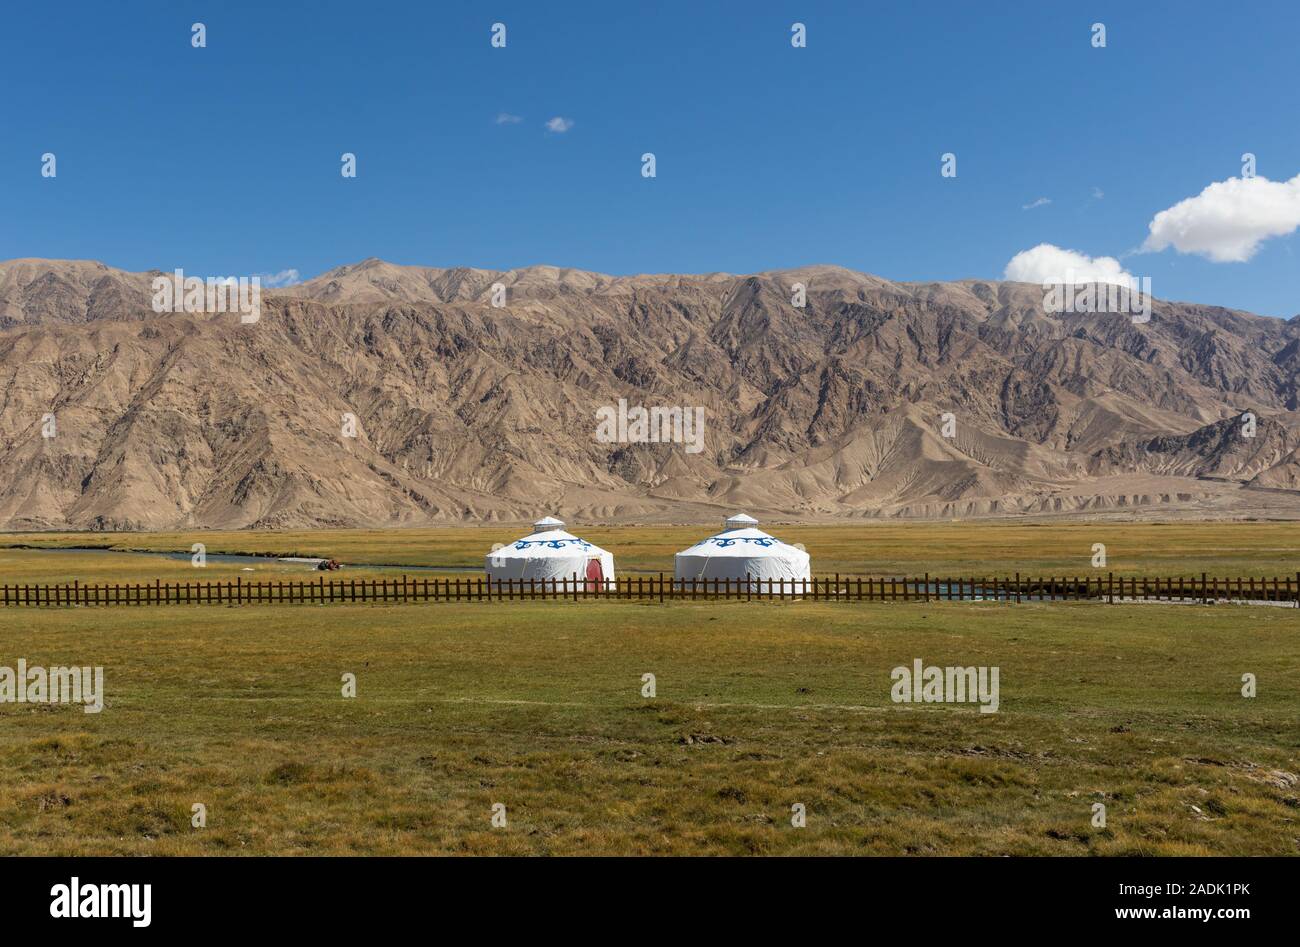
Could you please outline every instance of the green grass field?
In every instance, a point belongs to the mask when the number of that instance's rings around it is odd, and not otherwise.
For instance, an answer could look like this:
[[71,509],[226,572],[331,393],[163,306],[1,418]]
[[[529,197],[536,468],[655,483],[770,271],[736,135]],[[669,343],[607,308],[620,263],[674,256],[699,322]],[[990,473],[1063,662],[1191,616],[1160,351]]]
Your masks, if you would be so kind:
[[[107,705],[98,716],[69,706],[0,704],[0,852],[27,854],[499,853],[504,854],[1298,854],[1300,842],[1300,623],[1296,609],[1070,604],[552,603],[466,605],[0,610],[0,664],[103,664]],[[894,705],[889,671],[916,658],[937,664],[999,666],[1001,711],[982,715],[974,705]],[[206,828],[189,825],[196,801],[209,809]],[[807,827],[790,826],[792,804],[806,805]],[[1242,697],[1240,678],[1257,675],[1258,697]],[[357,675],[357,697],[341,696],[343,673]],[[1091,825],[1095,801],[1107,806],[1107,828]],[[640,696],[645,673],[657,676],[657,697]],[[489,825],[494,803],[506,806],[507,826]]]
[[[786,542],[805,544],[817,574],[908,575],[1005,575],[1014,573],[1081,576],[1091,574],[1094,543],[1106,545],[1108,570],[1120,575],[1182,575],[1285,576],[1300,572],[1300,525],[1289,523],[1062,524],[870,524],[814,526],[763,525]],[[101,547],[122,550],[189,551],[193,542],[204,542],[209,553],[244,553],[333,557],[350,564],[382,564],[480,568],[493,543],[509,543],[529,530],[517,525],[386,530],[248,531],[173,533],[54,533],[0,534],[0,581],[54,581],[117,573],[123,582],[156,578],[184,581],[195,574],[187,563],[87,553],[68,563],[74,552],[41,559],[7,547]],[[674,554],[720,528],[720,524],[689,526],[591,527],[574,524],[570,530],[614,553],[619,571],[672,572]],[[239,569],[210,564],[203,576],[223,580],[241,573]],[[307,571],[303,566],[287,566],[270,561],[256,565],[256,572]]]

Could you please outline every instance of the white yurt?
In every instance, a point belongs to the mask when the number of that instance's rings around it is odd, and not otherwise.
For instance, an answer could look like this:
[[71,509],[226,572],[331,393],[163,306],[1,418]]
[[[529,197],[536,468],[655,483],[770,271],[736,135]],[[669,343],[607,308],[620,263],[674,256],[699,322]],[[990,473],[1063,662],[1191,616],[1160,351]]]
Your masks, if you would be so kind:
[[592,592],[603,587],[612,591],[615,587],[614,559],[611,553],[564,530],[565,522],[549,516],[534,523],[532,533],[510,544],[497,548],[485,557],[487,575],[494,580],[538,580],[539,591],[544,580],[548,590],[553,579],[559,589],[571,588],[574,577],[578,579],[578,590],[584,589],[583,579],[589,580],[584,587]]
[[767,580],[773,580],[772,591],[782,592],[781,580],[786,580],[784,592],[804,592],[803,583],[810,580],[810,557],[807,552],[785,543],[757,528],[758,521],[744,513],[725,519],[724,530],[675,555],[675,580],[680,583],[696,579],[750,579],[761,580],[765,591],[768,586]]

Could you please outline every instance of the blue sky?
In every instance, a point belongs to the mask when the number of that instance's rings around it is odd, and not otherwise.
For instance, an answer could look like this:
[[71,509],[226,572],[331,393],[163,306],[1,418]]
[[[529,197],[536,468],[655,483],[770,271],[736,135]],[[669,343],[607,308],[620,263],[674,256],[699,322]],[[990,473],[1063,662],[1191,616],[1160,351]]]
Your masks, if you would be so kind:
[[[1254,152],[1260,177],[1283,183],[1300,175],[1300,84],[1294,79],[1300,5],[1293,2],[942,2],[440,3],[426,2],[122,2],[10,4],[0,41],[0,257],[91,258],[130,270],[183,268],[191,274],[317,273],[374,255],[397,263],[502,268],[548,263],[613,273],[753,271],[830,262],[900,280],[999,278],[1014,255],[1044,243],[1093,257],[1112,256],[1132,275],[1150,276],[1157,297],[1225,305],[1288,317],[1300,312],[1300,247],[1294,230],[1259,240],[1244,262],[1218,262],[1173,248],[1139,254],[1154,215],[1242,173],[1241,154]],[[1253,211],[1269,218],[1272,200],[1290,195],[1279,185],[1255,195]],[[1231,200],[1207,223],[1233,226],[1238,210]],[[808,48],[791,48],[793,22],[807,24]],[[489,45],[493,22],[507,24],[506,49]],[[190,46],[193,22],[207,25],[207,48]],[[339,174],[344,151],[357,155],[356,179]],[[640,176],[642,153],[656,154],[657,178]],[[940,156],[957,155],[957,177],[940,176]],[[57,155],[57,178],[39,174],[45,152]],[[1106,24],[1106,49],[1090,45],[1094,22]],[[573,122],[566,132],[545,127],[555,117]]]

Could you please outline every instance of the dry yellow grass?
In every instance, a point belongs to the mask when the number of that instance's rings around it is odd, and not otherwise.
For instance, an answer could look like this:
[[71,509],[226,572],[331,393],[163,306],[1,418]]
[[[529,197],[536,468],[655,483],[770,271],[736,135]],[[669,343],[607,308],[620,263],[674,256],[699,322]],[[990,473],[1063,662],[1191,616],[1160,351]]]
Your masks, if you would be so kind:
[[[1173,523],[1167,524],[1067,523],[948,523],[864,524],[824,526],[764,524],[766,529],[789,543],[802,542],[812,555],[815,572],[872,575],[921,574],[979,576],[996,574],[1081,575],[1092,574],[1093,544],[1106,545],[1108,570],[1120,575],[1294,575],[1300,568],[1300,527],[1293,523]],[[0,577],[21,567],[19,558],[6,559],[6,546],[62,547],[95,546],[123,550],[189,551],[193,542],[204,542],[209,553],[245,553],[335,557],[344,562],[479,568],[494,542],[508,543],[529,530],[517,525],[387,530],[251,531],[127,534],[118,533],[0,534]],[[612,551],[621,571],[672,572],[673,554],[720,528],[720,524],[692,526],[590,527],[575,523],[570,530]],[[153,559],[143,564],[147,578],[154,568],[185,572],[188,562],[156,567]],[[75,567],[91,569],[95,561],[83,558]]]

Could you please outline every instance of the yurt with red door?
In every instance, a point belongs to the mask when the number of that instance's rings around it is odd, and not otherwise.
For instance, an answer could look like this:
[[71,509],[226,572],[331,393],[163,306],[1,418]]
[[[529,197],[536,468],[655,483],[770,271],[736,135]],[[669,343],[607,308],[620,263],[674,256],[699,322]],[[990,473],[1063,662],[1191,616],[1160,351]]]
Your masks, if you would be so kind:
[[510,544],[499,547],[486,556],[486,569],[489,579],[522,581],[537,580],[537,588],[551,588],[552,580],[558,589],[570,589],[576,577],[578,590],[615,589],[614,559],[611,553],[564,530],[565,523],[549,515],[533,524],[533,532]]

